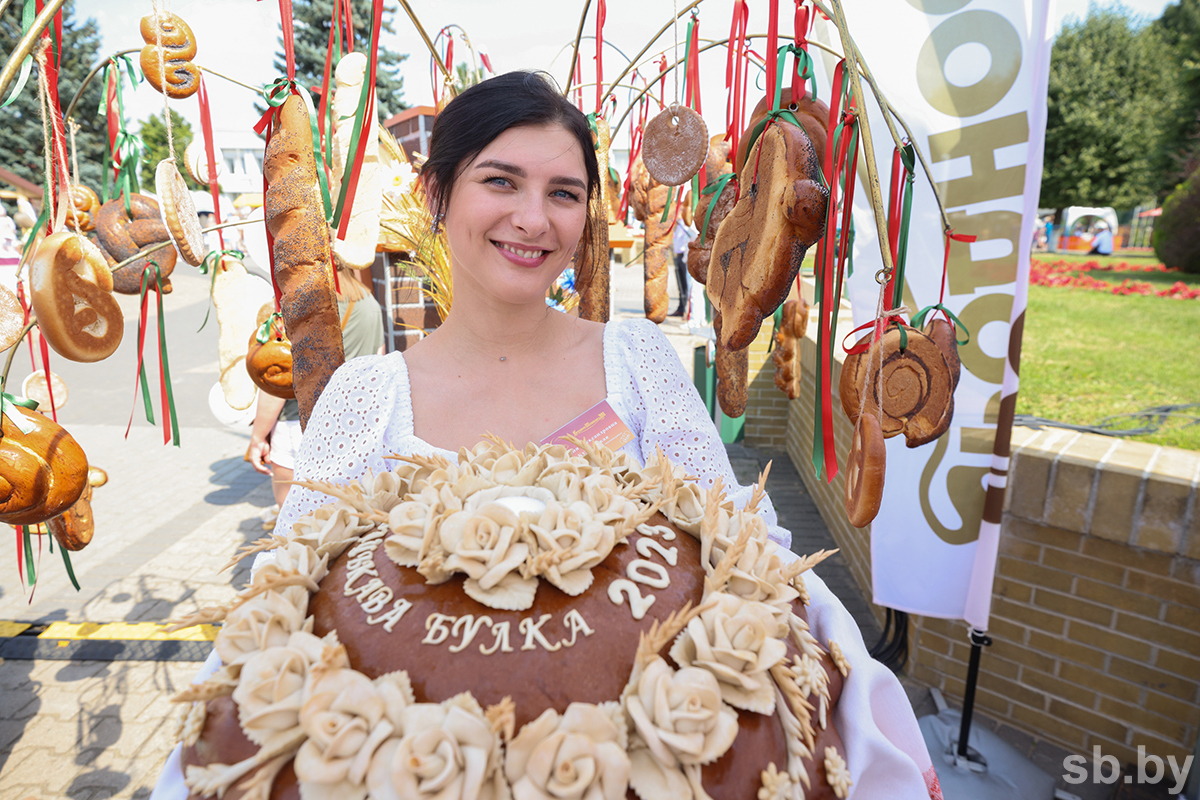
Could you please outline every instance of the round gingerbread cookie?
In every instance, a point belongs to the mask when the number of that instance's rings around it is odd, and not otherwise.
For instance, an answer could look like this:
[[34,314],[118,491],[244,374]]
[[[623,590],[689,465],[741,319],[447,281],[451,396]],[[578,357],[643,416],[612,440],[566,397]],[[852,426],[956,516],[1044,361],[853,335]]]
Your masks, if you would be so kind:
[[708,154],[709,139],[706,125],[700,115],[691,109],[674,104],[647,123],[644,134],[642,157],[649,174],[659,183],[670,186],[678,186],[688,181],[700,170]]
[[161,203],[162,215],[172,240],[183,259],[193,266],[199,266],[203,261],[205,250],[200,224],[193,200],[181,175],[172,159],[164,159],[158,163],[155,174],[155,187]]
[[27,398],[36,401],[41,409],[47,412],[51,409],[51,390],[53,395],[54,407],[59,410],[66,405],[69,396],[67,386],[60,376],[52,371],[50,373],[49,389],[47,388],[46,373],[42,370],[38,370],[29,374],[22,383],[22,395]]

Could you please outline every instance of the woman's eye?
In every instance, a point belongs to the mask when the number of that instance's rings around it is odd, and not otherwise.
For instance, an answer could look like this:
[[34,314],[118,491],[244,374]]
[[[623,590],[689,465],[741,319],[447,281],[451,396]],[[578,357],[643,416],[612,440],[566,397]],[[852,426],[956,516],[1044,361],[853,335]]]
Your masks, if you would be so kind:
[[565,189],[561,189],[554,192],[553,195],[563,199],[567,199],[578,203],[581,199],[580,194]]
[[492,176],[485,179],[483,183],[499,186],[511,186],[512,184],[509,178],[502,176]]

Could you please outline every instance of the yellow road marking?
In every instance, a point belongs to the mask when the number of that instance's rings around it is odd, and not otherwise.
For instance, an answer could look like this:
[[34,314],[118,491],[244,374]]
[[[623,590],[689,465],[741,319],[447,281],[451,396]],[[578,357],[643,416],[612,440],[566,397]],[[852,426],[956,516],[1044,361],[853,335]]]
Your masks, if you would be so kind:
[[0,621],[0,638],[7,638],[16,636],[31,626],[29,623],[23,623],[7,621]]
[[168,625],[161,623],[144,622],[138,623],[77,623],[53,622],[38,637],[42,639],[81,640],[172,641],[213,641],[220,626],[208,624],[195,626],[171,633],[164,632]]

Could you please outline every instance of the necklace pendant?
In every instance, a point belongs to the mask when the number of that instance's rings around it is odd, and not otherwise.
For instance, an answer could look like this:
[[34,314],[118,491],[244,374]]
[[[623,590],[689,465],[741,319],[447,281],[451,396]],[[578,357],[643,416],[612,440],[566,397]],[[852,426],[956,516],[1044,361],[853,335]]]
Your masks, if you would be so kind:
[[502,362],[506,361],[506,357],[504,356],[502,356],[498,359]]

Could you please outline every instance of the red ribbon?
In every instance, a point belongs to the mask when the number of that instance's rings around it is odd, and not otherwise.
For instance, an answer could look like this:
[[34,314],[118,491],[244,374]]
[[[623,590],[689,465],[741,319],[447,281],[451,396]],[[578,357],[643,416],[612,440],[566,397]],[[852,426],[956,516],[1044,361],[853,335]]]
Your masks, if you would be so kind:
[[700,80],[699,73],[699,19],[694,17],[692,27],[692,35],[687,45],[688,51],[688,68],[685,77],[685,104],[701,114]]
[[106,91],[106,122],[112,162],[114,181],[118,177],[121,164],[121,159],[116,145],[120,122],[117,101],[117,83],[120,79],[119,68],[114,61],[110,61]]
[[[57,422],[56,409],[50,377],[48,358],[49,349],[46,340],[40,333],[37,337],[42,358],[43,367],[52,418]],[[18,282],[16,294],[20,305],[23,311],[23,320],[22,327],[29,324],[31,313],[31,306],[25,297],[24,282]],[[31,371],[36,373],[37,367],[34,347],[33,336],[29,336],[27,340],[30,349]]]
[[[955,234],[952,229],[947,229],[946,236],[943,270],[940,283],[939,292],[939,306],[943,304],[945,287],[947,282],[948,268],[948,263],[951,241],[957,241],[963,243],[972,243],[976,241],[978,237],[974,235]],[[954,323],[942,307],[942,313],[953,326]]]
[[369,132],[376,123],[376,116],[374,112],[378,43],[383,5],[382,0],[375,0],[371,41],[368,53],[368,72],[366,78],[368,93],[366,108],[359,133],[358,144],[353,160],[351,173],[345,188],[345,201],[337,232],[337,238],[344,241],[350,219],[366,148]]
[[279,0],[282,33],[287,73],[287,78],[295,80],[295,52],[293,22],[293,16],[291,0]]
[[[620,218],[624,221],[627,213],[632,180],[633,168],[640,154],[644,129],[648,114],[648,105],[644,96],[639,102],[638,120],[636,125],[632,125],[630,129],[630,151],[629,166],[624,182],[622,199],[620,209]],[[637,80],[637,74],[635,70],[633,79]]]
[[[264,230],[267,242],[270,265],[271,283],[275,298],[275,311],[280,310],[281,306],[282,291],[276,279],[274,248],[274,237],[264,219]],[[264,136],[264,153],[269,152],[269,147],[272,137],[272,122],[282,107],[269,106],[255,126],[254,131],[258,134]],[[269,185],[264,167],[262,183],[264,203]]]
[[606,20],[606,7],[605,0],[598,0],[596,19],[596,29],[595,44],[596,52],[595,56],[596,68],[596,113],[600,114],[602,110],[603,80],[603,30]]
[[779,0],[769,0],[769,11],[767,35],[766,90],[767,97],[773,99],[775,95],[777,73],[779,18]]
[[749,11],[745,0],[735,0],[728,46],[725,85],[728,99],[727,104],[726,137],[731,142],[731,152],[737,153],[745,102],[745,82],[748,78],[748,70],[745,70],[746,54],[746,36]]
[[[219,188],[216,170],[213,132],[210,111],[210,107],[203,75],[201,75],[197,94],[198,98],[207,169],[208,184],[214,207],[214,216],[215,224],[219,226],[222,222],[219,201]],[[221,250],[225,249],[222,230],[217,230]]]

